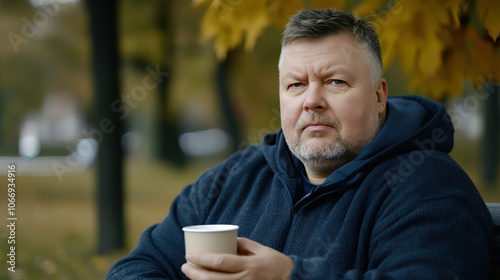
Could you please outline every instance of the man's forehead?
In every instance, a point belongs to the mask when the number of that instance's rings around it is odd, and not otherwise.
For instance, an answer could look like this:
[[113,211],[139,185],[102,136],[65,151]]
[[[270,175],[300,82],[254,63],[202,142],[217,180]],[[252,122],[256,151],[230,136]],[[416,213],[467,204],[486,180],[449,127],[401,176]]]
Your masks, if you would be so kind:
[[365,51],[363,44],[350,33],[343,32],[343,33],[334,34],[319,38],[298,38],[289,42],[283,49],[282,52],[290,49],[294,49],[301,46],[310,46],[318,44],[322,44],[326,47],[324,51],[333,53],[337,53],[339,50],[344,51],[350,53],[354,52],[359,54]]
[[351,35],[347,34],[347,36],[338,36],[340,35],[326,37],[318,40],[299,40],[291,42],[282,52],[280,62],[288,65],[305,63],[312,59],[319,62],[329,60],[343,61],[349,63],[353,63],[360,59],[365,59],[366,52],[365,49],[361,43]]
[[[320,38],[313,39],[309,38],[301,38],[290,41],[282,50],[280,60],[280,67],[284,59],[287,60],[286,58],[293,57],[294,61],[301,58],[305,58],[316,55],[316,56],[325,58],[330,57],[340,56],[348,60],[351,60],[356,57],[363,57],[366,53],[366,49],[363,44],[356,39],[353,35],[344,32],[344,33],[335,34]],[[322,48],[318,47],[319,44]]]

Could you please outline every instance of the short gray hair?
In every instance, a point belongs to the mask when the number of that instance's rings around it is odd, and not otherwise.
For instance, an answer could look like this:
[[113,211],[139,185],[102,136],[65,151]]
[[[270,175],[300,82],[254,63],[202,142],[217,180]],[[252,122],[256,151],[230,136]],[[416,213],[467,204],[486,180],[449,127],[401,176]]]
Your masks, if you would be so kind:
[[[300,11],[290,18],[283,33],[281,44],[282,48],[281,55],[287,45],[294,40],[301,39],[312,41],[321,39],[331,35],[346,33],[353,35],[357,40],[363,44],[367,55],[368,65],[371,71],[371,78],[374,85],[377,82],[382,78],[383,72],[381,52],[378,36],[372,24],[363,20],[364,19],[354,17],[351,13],[329,9],[308,9]],[[279,67],[281,68],[281,56],[280,57]]]

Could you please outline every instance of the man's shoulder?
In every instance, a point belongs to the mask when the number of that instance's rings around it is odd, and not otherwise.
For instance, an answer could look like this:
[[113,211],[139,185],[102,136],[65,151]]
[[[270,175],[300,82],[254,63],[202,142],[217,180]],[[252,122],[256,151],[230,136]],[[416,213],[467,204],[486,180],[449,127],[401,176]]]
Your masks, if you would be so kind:
[[255,168],[262,168],[268,165],[265,158],[264,152],[265,146],[261,143],[251,145],[241,150],[237,151],[232,154],[226,159],[220,163],[208,170],[210,173],[219,172],[227,172],[231,171],[231,174],[239,170],[246,170],[248,171]]
[[389,186],[393,192],[402,194],[406,197],[429,199],[445,197],[466,197],[472,195],[477,195],[477,191],[472,181],[464,170],[446,153],[439,151],[434,151],[416,150],[416,151],[400,154],[378,166],[375,170],[382,175],[383,182]]

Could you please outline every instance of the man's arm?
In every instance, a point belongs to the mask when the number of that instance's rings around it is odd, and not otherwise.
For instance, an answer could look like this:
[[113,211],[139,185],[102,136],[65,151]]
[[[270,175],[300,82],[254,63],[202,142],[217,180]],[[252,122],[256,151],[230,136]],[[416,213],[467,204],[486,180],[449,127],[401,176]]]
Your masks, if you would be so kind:
[[[259,154],[254,152],[254,149],[248,148],[244,154],[239,152],[234,154],[224,162],[206,171],[197,179],[195,183],[184,188],[172,203],[168,216],[160,223],[146,230],[142,235],[137,245],[128,256],[113,266],[107,276],[106,280],[118,280],[131,279],[135,280],[148,279],[186,279],[180,268],[185,261],[184,235],[181,227],[192,225],[206,224],[210,214],[217,218],[208,221],[212,223],[230,223],[232,216],[219,212],[214,213],[214,204],[226,205],[226,201],[220,199],[221,193],[226,193],[226,197],[235,193],[231,190],[232,184],[226,182],[232,178],[241,178],[241,172],[249,173],[248,165],[252,166],[252,157]],[[229,211],[225,213],[233,213]]]
[[194,184],[185,188],[177,198],[173,201],[169,214],[162,223],[153,226],[147,229],[142,235],[137,245],[128,256],[121,260],[112,267],[106,278],[108,280],[124,280],[129,279],[138,280],[142,279],[146,280],[161,279],[186,279],[180,270],[181,265],[185,262],[185,256],[184,239],[182,229],[183,225],[189,225],[201,223],[198,219],[202,216],[202,210],[205,204],[210,200],[205,198],[201,202],[199,196],[203,196],[204,192],[198,189],[200,185]]
[[158,225],[156,225],[149,228],[142,234],[139,242],[135,249],[126,257],[114,265],[109,272],[105,280],[136,280],[177,279],[184,279],[184,275],[179,275],[175,268],[176,264],[171,261],[177,258],[183,258],[183,256],[174,256],[179,249],[174,245],[168,253],[156,246],[154,239],[152,236]]

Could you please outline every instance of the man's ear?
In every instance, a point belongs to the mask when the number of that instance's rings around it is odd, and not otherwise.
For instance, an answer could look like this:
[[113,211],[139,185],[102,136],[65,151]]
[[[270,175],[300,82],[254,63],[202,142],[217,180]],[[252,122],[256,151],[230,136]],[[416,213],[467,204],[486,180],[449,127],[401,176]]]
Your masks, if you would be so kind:
[[388,95],[388,87],[387,82],[385,78],[381,78],[377,83],[375,87],[376,94],[377,98],[377,105],[379,114],[381,114],[385,112],[387,99]]

